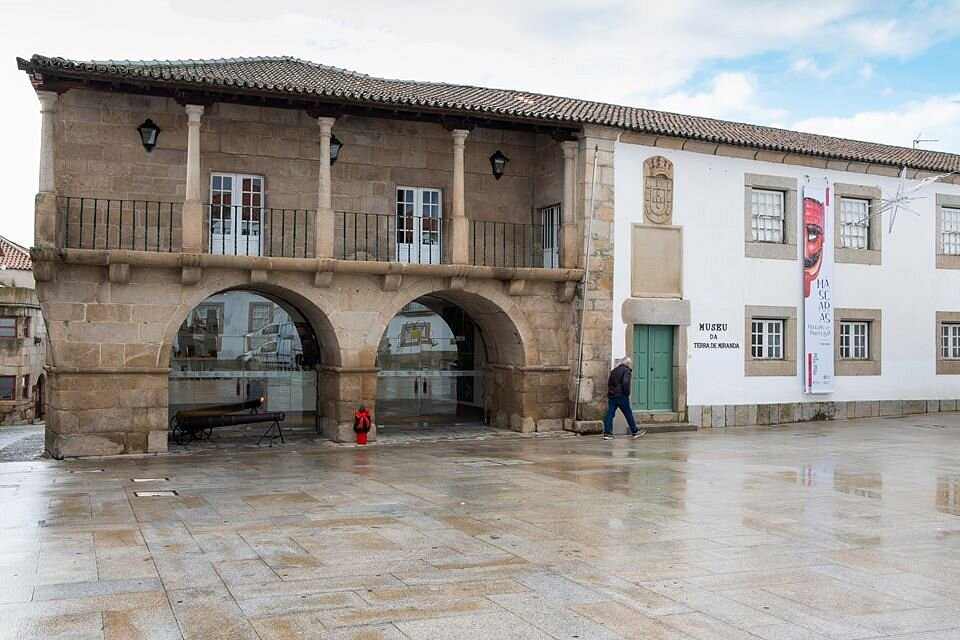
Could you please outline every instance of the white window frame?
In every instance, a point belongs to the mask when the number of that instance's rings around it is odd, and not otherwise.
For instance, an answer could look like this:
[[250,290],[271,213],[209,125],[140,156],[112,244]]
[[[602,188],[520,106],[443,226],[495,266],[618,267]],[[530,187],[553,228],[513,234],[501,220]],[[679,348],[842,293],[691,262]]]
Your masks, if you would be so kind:
[[[210,253],[229,255],[261,255],[264,230],[265,192],[265,180],[263,176],[248,174],[237,174],[214,171],[210,177],[210,217],[209,221]],[[222,187],[215,189],[216,178],[232,180],[230,191]],[[222,212],[218,216],[217,209],[230,209],[230,225],[222,225]],[[251,179],[251,191],[244,191],[243,180]],[[245,194],[250,194],[251,204],[244,204],[243,199]],[[223,195],[229,195],[230,204],[222,204]],[[259,183],[259,193],[252,188],[254,183]],[[218,196],[222,197],[220,203],[214,202]],[[219,233],[213,232],[217,228],[221,229]]]
[[[443,205],[442,190],[438,188],[397,185],[395,191],[395,225],[394,238],[396,246],[396,258],[398,262],[440,264],[442,260],[442,227]],[[406,196],[412,193],[413,201],[408,200]],[[401,206],[406,210],[401,214]]]
[[870,250],[870,227],[871,223],[870,212],[871,201],[865,198],[845,197],[839,197],[840,233],[841,247],[857,250]]
[[839,336],[840,340],[840,358],[844,360],[870,360],[870,334],[871,326],[869,321],[851,320],[841,320]]
[[784,344],[786,333],[786,320],[774,318],[752,318],[751,323],[751,357],[756,360],[785,360]]
[[940,325],[941,330],[940,341],[940,351],[941,359],[946,360],[960,360],[960,323],[944,322]]
[[[773,189],[751,188],[751,233],[752,241],[773,244],[783,244],[785,240],[786,202],[786,193],[780,190]],[[767,212],[761,210],[762,199],[772,196],[774,208],[779,211]]]
[[940,255],[960,256],[960,207],[941,206],[939,211],[940,219]]
[[561,204],[556,204],[540,209],[541,238],[542,260],[542,268],[559,268],[559,248],[561,240],[560,231],[562,223]]

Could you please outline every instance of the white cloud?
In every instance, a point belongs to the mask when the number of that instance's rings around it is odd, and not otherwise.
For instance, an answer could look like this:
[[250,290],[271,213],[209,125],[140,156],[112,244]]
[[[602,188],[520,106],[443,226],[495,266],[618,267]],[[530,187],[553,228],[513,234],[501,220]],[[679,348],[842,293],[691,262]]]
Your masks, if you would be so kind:
[[717,74],[713,79],[709,91],[691,94],[682,91],[673,93],[655,102],[654,107],[667,111],[757,123],[773,123],[786,116],[785,110],[763,108],[757,96],[758,81],[752,74],[733,72]]
[[913,139],[922,131],[923,137],[939,140],[920,145],[928,149],[955,150],[960,149],[960,94],[930,97],[926,100],[907,103],[896,109],[887,111],[864,111],[848,117],[822,117],[805,119],[794,123],[791,127],[797,130],[859,140],[866,140],[901,146],[911,146]]
[[881,90],[881,95],[885,96],[889,96],[894,94],[894,89],[893,88],[888,86]]
[[820,80],[824,80],[834,73],[834,69],[823,69],[819,67],[815,61],[809,58],[801,58],[794,61],[791,65],[791,70],[796,73],[803,75],[810,76]]
[[872,77],[874,72],[873,66],[868,63],[862,66],[859,71],[858,74],[861,80],[865,82],[869,81]]

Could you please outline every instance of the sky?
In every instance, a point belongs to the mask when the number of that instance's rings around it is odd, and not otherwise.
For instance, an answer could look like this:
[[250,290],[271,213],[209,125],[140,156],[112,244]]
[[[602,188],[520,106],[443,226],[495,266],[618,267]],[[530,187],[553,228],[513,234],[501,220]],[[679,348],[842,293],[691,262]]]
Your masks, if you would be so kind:
[[40,128],[39,104],[25,75],[16,69],[15,58],[39,54],[85,60],[218,58],[263,55],[289,55],[377,76],[516,89],[687,113],[905,146],[920,136],[923,148],[960,154],[960,0],[893,2],[881,0],[661,0],[605,1],[539,0],[427,1],[321,0],[186,0],[120,1],[0,0],[0,86],[4,87],[0,131],[5,146],[0,161],[11,201],[0,213],[0,233],[24,245],[32,245]]

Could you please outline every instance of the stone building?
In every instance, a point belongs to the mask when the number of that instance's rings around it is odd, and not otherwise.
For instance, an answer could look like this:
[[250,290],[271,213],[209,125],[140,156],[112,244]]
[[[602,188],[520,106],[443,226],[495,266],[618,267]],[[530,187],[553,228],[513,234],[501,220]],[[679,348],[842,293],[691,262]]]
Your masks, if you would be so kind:
[[43,418],[45,403],[45,375],[43,370],[46,339],[46,334],[38,300],[34,288],[29,251],[0,235],[0,425],[29,423]]
[[[960,169],[960,157],[524,92],[382,79],[290,58],[251,58],[203,61],[88,63],[38,56],[17,61],[36,89],[42,113],[41,162],[33,256],[38,292],[49,332],[47,447],[54,457],[166,450],[169,413],[177,408],[225,401],[265,392],[269,403],[315,425],[334,440],[350,439],[354,408],[371,407],[378,425],[417,419],[474,419],[518,430],[594,429],[605,408],[605,383],[612,357],[635,349],[636,326],[659,338],[657,404],[635,407],[641,420],[732,424],[771,403],[801,404],[794,393],[748,384],[708,393],[704,377],[726,374],[692,352],[689,323],[712,314],[704,278],[727,267],[701,239],[718,228],[743,232],[749,187],[779,189],[787,208],[799,206],[784,181],[750,183],[746,175],[779,176],[829,169],[856,186],[855,176],[895,176],[904,165],[910,178]],[[732,266],[737,279],[788,263],[765,246]],[[959,305],[950,273],[931,296],[950,328]],[[928,399],[948,409],[951,387],[919,388],[898,400]],[[781,244],[797,247],[797,211],[787,215]],[[956,175],[932,184],[950,205]],[[729,173],[734,183],[710,192],[714,173]],[[739,305],[787,305],[764,294]],[[646,184],[656,206],[643,218]],[[729,320],[730,332],[742,331],[745,322]]]

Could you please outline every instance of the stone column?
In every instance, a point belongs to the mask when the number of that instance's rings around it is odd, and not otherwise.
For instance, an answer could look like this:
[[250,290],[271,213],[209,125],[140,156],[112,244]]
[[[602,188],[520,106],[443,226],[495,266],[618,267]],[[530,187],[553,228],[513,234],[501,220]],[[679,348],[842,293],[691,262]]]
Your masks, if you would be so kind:
[[330,144],[335,117],[317,117],[317,123],[320,129],[320,156],[318,188],[318,207],[315,222],[315,254],[317,258],[332,258],[334,254],[334,216],[332,204],[332,187],[330,153]]
[[579,262],[580,254],[577,230],[577,217],[575,203],[577,141],[563,141],[561,145],[564,165],[563,174],[561,245],[561,268],[576,268]]
[[35,246],[56,246],[58,233],[55,176],[55,149],[54,145],[55,129],[54,119],[59,96],[55,92],[45,91],[38,91],[41,115],[41,142],[38,193],[35,204]]
[[201,105],[188,104],[184,107],[188,118],[187,156],[185,200],[182,216],[182,251],[186,253],[203,253],[203,208],[200,198],[201,191],[200,182],[200,121],[205,108]]
[[453,194],[451,223],[452,227],[450,236],[452,245],[451,260],[453,264],[467,264],[469,260],[469,222],[465,215],[464,172],[464,159],[465,141],[470,131],[462,129],[456,129],[452,131],[454,157],[453,170]]

